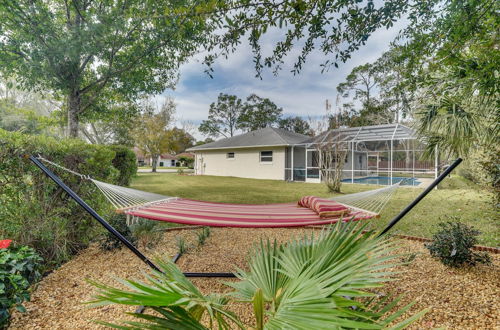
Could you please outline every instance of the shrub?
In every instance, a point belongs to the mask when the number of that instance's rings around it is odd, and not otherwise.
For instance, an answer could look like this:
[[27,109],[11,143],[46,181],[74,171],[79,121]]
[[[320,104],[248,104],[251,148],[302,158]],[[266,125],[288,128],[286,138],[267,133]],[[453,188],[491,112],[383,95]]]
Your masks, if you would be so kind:
[[192,167],[194,163],[194,158],[186,156],[180,156],[179,158],[178,156],[178,161],[179,161],[181,166],[185,166],[191,168],[193,168]]
[[135,154],[130,148],[123,146],[111,146],[110,148],[115,152],[115,156],[112,163],[115,168],[119,170],[119,174],[116,181],[118,185],[126,186],[130,185],[131,180],[133,176],[137,173],[137,159]]
[[[126,215],[122,214],[115,213],[109,218],[108,223],[113,227],[128,240],[133,244],[136,242],[136,239],[126,222]],[[108,231],[106,231],[103,238],[100,243],[101,248],[105,250],[111,250],[122,247],[122,243],[112,234]]]
[[495,200],[496,204],[500,202],[500,145],[479,145],[469,156],[465,161],[464,164],[458,171],[460,175],[486,188],[494,193]]
[[33,249],[25,246],[14,247],[0,248],[0,328],[7,326],[10,316],[10,309],[15,308],[23,313],[25,310],[22,303],[30,299],[29,286],[40,279],[40,271],[42,259]]
[[[102,230],[94,219],[88,215],[75,203],[71,201],[63,191],[48,178],[25,156],[41,154],[45,158],[77,172],[89,175],[96,179],[112,183],[116,183],[120,175],[119,171],[112,164],[116,153],[108,147],[87,144],[79,140],[70,139],[60,140],[44,136],[34,136],[0,130],[0,217],[2,224],[0,228],[0,236],[10,237],[21,245],[31,246],[42,256],[49,267],[57,265],[67,260],[74,254],[86,246]],[[110,206],[96,186],[79,177],[53,167],[49,166],[69,186],[75,191],[99,213],[109,212]]]
[[477,237],[481,232],[465,224],[455,221],[449,221],[447,222],[437,224],[441,229],[434,234],[432,243],[426,245],[432,257],[437,258],[446,266],[457,267],[465,265],[474,265],[478,262],[483,263],[489,263],[490,261],[489,255],[485,253],[474,253],[471,249],[477,242]]

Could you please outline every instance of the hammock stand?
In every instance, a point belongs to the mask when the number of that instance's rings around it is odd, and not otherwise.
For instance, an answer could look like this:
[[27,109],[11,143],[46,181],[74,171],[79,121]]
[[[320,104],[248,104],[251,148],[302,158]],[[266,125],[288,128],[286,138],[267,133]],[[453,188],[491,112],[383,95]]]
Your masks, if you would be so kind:
[[[100,223],[105,228],[119,240],[141,260],[154,270],[161,272],[161,270],[120,233],[100,216],[100,215],[85,202],[55,174],[51,171],[35,157],[30,154],[29,159],[84,209],[88,213]],[[386,233],[429,193],[434,188],[462,162],[462,158],[458,158],[437,178],[412,202],[399,214],[395,217],[379,235],[380,236]],[[212,272],[206,273],[186,272],[183,274],[187,277],[217,277],[232,278],[236,277],[234,273],[214,273]]]

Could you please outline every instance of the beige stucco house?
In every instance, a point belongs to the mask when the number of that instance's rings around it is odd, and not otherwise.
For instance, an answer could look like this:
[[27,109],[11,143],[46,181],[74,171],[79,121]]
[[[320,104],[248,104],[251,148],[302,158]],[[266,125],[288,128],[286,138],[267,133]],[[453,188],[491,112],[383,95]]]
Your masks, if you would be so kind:
[[290,146],[306,140],[308,136],[276,128],[269,127],[261,129],[187,149],[195,154],[195,173],[199,175],[234,176],[248,178],[266,179],[285,180],[285,174],[286,158]]

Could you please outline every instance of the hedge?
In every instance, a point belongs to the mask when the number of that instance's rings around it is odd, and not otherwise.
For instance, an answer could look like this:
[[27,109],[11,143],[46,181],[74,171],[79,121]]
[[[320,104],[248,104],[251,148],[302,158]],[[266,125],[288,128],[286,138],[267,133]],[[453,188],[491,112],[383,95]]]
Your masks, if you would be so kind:
[[[101,231],[94,221],[56,185],[41,172],[26,156],[40,154],[45,158],[77,172],[85,174],[99,180],[117,184],[127,183],[135,172],[135,159],[132,169],[114,158],[127,158],[126,164],[130,164],[132,156],[121,148],[87,144],[80,140],[70,139],[60,140],[44,136],[33,136],[15,132],[0,131],[0,223],[0,237],[7,237],[14,240],[19,244],[33,247],[44,259],[48,267],[55,266],[67,260],[74,254],[88,246],[89,242]],[[50,167],[57,174],[90,205],[102,214],[109,214],[111,208],[97,188],[89,182],[59,169]],[[116,168],[113,163],[120,164],[120,169]]]

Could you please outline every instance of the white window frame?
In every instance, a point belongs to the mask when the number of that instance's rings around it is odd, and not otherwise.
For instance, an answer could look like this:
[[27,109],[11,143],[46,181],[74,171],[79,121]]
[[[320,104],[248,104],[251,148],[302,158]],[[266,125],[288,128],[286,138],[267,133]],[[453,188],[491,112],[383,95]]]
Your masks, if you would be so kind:
[[[274,154],[272,150],[264,150],[259,152],[259,159],[261,164],[273,164],[273,160]],[[269,156],[263,156],[267,158],[269,157],[272,159],[268,160],[262,160],[263,155],[261,154],[264,152],[269,152],[272,154]]]

